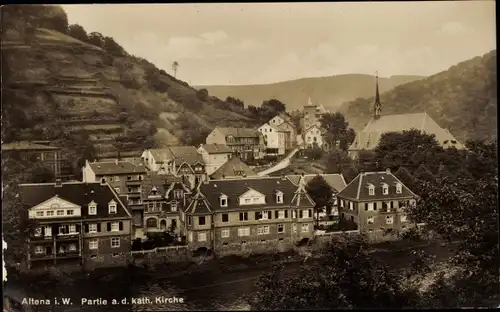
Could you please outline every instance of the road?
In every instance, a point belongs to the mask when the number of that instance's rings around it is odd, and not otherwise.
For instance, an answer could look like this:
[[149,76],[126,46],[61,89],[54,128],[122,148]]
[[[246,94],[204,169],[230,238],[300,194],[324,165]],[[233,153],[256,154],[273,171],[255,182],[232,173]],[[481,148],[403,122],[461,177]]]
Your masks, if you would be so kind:
[[283,169],[289,166],[291,158],[299,151],[299,148],[295,148],[294,150],[290,152],[287,156],[275,165],[272,167],[265,170],[256,174],[259,176],[265,176],[272,173]]

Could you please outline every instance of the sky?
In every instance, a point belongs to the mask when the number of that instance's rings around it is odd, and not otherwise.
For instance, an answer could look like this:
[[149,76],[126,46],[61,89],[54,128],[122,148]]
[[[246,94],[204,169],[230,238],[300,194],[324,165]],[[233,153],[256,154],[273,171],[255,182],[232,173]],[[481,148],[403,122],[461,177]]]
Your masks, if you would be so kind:
[[106,4],[64,5],[70,24],[81,24],[89,32],[96,31],[113,38],[130,53],[146,59],[165,71],[172,73],[172,63],[176,60],[179,64],[177,77],[193,85],[230,85],[263,84],[309,77],[316,77],[355,73],[372,74],[378,71],[380,76],[387,77],[394,75],[431,75],[447,69],[457,63],[486,53],[496,48],[495,1],[477,1],[363,2],[306,3],[146,4]]

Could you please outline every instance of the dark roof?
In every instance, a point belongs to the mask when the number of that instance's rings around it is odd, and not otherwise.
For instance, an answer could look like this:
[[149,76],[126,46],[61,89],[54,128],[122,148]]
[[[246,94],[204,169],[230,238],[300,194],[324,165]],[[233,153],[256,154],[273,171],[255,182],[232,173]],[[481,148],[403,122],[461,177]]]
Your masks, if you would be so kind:
[[41,151],[56,150],[60,150],[60,148],[52,146],[44,145],[30,142],[26,141],[21,141],[17,142],[14,142],[10,143],[2,144],[2,148],[1,146],[2,151],[10,151],[15,150],[22,151],[22,150],[29,151],[27,150],[34,151]]
[[211,179],[222,179],[231,177],[244,176],[250,177],[251,176],[257,176],[257,173],[246,164],[238,157],[232,157],[214,172],[210,176]]
[[186,213],[195,214],[211,214],[212,212],[211,206],[207,199],[201,192],[198,188],[196,194],[192,197],[185,211]]
[[198,152],[195,146],[169,146],[169,147],[158,149],[151,149],[150,151],[154,158],[157,163],[161,163],[167,160],[175,160],[176,164],[179,165],[184,162],[188,163],[189,165],[193,165],[197,162],[204,164],[202,156]]
[[[391,172],[385,171],[380,172],[371,172],[361,173],[346,186],[338,195],[338,197],[346,198],[364,201],[367,200],[376,200],[406,198],[415,197],[416,195],[409,189],[396,177]],[[387,184],[389,188],[388,195],[383,195],[382,190],[383,184]],[[396,194],[396,187],[397,183],[401,183],[402,187],[402,194]],[[375,195],[369,195],[369,186],[372,185],[375,187]]]
[[[29,208],[36,206],[56,196],[77,205],[81,206],[81,213],[83,218],[87,219],[110,218],[130,218],[131,216],[125,205],[114,191],[108,184],[75,182],[63,183],[57,188],[54,183],[24,184],[20,184],[20,193],[21,199],[25,205]],[[117,214],[109,214],[108,209],[108,203],[113,199],[117,204]],[[97,215],[88,215],[88,204],[93,201],[97,204]]]
[[228,153],[232,153],[232,150],[227,147],[227,146],[222,144],[218,144],[214,143],[215,144],[201,144],[200,147],[204,149],[208,154],[215,154]]
[[239,137],[258,137],[260,136],[259,132],[255,129],[249,128],[243,128],[223,127],[216,127],[216,129],[226,137],[228,136]]
[[[319,175],[323,177],[324,179],[333,190],[337,193],[341,191],[346,187],[346,183],[344,178],[342,174],[305,174],[304,176],[305,182],[306,184],[310,182],[315,176]],[[301,177],[301,175],[288,175],[287,178],[288,178],[296,185],[298,185]]]
[[164,174],[166,175],[151,173],[144,177],[142,184],[141,191],[141,197],[143,200],[148,198],[148,197],[154,186],[157,190],[159,195],[163,197],[168,197],[170,191],[178,184],[184,188],[186,192],[189,192],[189,186],[182,182],[182,177],[178,177],[170,174]]
[[[201,184],[199,188],[200,191],[206,199],[213,211],[222,210],[244,209],[261,208],[269,206],[277,207],[282,206],[283,208],[290,207],[296,196],[297,187],[290,180],[279,177],[253,177],[251,178],[228,179],[216,180],[211,180]],[[265,204],[252,205],[240,207],[238,198],[250,190],[255,190],[265,196]],[[227,195],[228,207],[220,207],[220,195]],[[276,203],[276,193],[279,191],[283,193],[283,203]],[[314,204],[307,205],[307,201],[302,201],[300,207],[306,206],[309,207]]]
[[135,165],[128,161],[110,161],[108,162],[89,162],[90,167],[96,175],[100,176],[101,175],[116,175],[131,174],[133,173],[137,174],[146,173],[145,167],[141,165]]

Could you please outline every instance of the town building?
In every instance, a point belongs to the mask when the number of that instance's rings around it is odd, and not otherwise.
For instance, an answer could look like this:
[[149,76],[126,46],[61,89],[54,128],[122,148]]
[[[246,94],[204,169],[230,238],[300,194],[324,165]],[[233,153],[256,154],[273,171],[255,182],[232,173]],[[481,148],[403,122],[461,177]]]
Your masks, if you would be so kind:
[[277,126],[267,123],[266,123],[257,129],[263,135],[264,139],[264,144],[266,148],[265,153],[268,155],[284,155],[286,150],[285,135],[288,135],[286,131],[282,129]]
[[408,229],[410,225],[407,219],[405,209],[411,205],[415,204],[416,195],[397,178],[389,170],[378,172],[367,172],[361,173],[346,186],[337,196],[339,203],[340,218],[354,222],[362,233],[375,233],[381,236],[391,233],[394,234]]
[[308,148],[317,147],[325,149],[327,148],[327,143],[324,142],[324,137],[323,139],[324,132],[319,125],[312,125],[311,127],[307,128],[304,132],[304,139],[305,147]]
[[313,237],[313,209],[315,204],[305,190],[305,185],[302,181],[299,187],[295,186],[290,180],[284,177],[255,177],[242,179],[210,180],[200,184],[192,198],[183,212],[181,219],[186,230],[188,244],[191,249],[211,249],[217,251],[228,246],[245,249],[247,243],[260,243],[284,241],[289,242],[299,242],[305,239],[308,240]]
[[34,233],[29,239],[27,249],[27,262],[29,268],[59,265],[64,266],[78,266],[82,265],[86,268],[126,265],[131,248],[131,215],[118,195],[109,184],[96,182],[92,183],[74,182],[63,183],[59,180],[54,183],[26,184],[20,184],[20,196],[29,218],[37,223]]
[[321,105],[317,105],[313,104],[311,98],[308,99],[308,104],[304,106],[301,119],[300,120],[300,126],[302,134],[304,134],[306,130],[314,126],[321,127],[321,123],[320,121],[322,115],[329,112]]
[[181,236],[180,215],[181,208],[186,205],[186,200],[191,193],[190,189],[183,183],[182,178],[171,175],[160,175],[152,173],[146,176],[143,184],[142,193],[143,208],[140,216],[140,220],[135,220],[137,226],[136,237],[144,237],[145,234],[152,232],[167,232],[174,236]]
[[215,171],[209,178],[213,180],[226,179],[232,179],[240,177],[248,177],[257,176],[257,173],[246,164],[238,157],[232,157],[232,158]]
[[48,168],[53,172],[55,177],[58,178],[61,176],[61,159],[62,161],[61,149],[58,147],[47,145],[51,142],[44,142],[44,144],[26,141],[15,142],[2,144],[2,157],[11,157],[14,159],[22,160],[34,163],[38,163]]
[[259,159],[263,157],[264,145],[264,136],[255,129],[247,128],[215,127],[206,139],[206,144],[216,144],[228,146],[236,156],[244,160],[248,160]]
[[206,172],[209,177],[213,173],[218,169],[230,159],[232,155],[232,150],[225,145],[215,144],[201,144],[199,148],[198,147],[198,152],[202,157],[205,164]]
[[269,121],[268,124],[275,126],[285,132],[285,140],[286,150],[294,148],[297,144],[297,130],[290,117],[286,113],[281,113],[276,116]]
[[397,114],[387,115],[382,115],[382,105],[380,101],[378,82],[378,75],[376,78],[376,90],[375,101],[373,109],[373,115],[362,131],[357,133],[354,141],[349,148],[349,156],[355,160],[358,156],[360,151],[365,150],[374,150],[378,145],[383,134],[390,132],[401,132],[412,129],[416,129],[428,134],[434,134],[438,143],[445,148],[450,147],[454,147],[458,149],[463,149],[464,147],[448,130],[440,127],[426,112],[420,113]]
[[153,172],[160,174],[173,174],[174,176],[185,177],[182,179],[187,179],[190,188],[192,188],[200,182],[206,180],[207,176],[206,173],[205,164],[202,155],[199,154],[197,148],[194,146],[169,146],[169,147],[158,149],[152,149],[144,151],[141,157],[143,158],[147,168]]

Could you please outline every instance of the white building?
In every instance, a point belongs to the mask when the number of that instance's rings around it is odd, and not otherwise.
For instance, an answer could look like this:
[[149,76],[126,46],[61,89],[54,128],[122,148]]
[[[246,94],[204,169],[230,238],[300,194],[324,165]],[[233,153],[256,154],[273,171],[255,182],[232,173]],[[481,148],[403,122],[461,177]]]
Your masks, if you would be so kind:
[[318,125],[314,125],[305,130],[304,135],[304,140],[306,147],[310,148],[316,145],[320,148],[323,148],[323,132]]
[[232,150],[225,145],[218,144],[214,143],[215,144],[201,144],[198,149],[198,153],[200,153],[204,161],[207,175],[211,176],[210,175],[216,171],[231,158]]
[[284,155],[286,150],[286,139],[285,141],[286,132],[282,129],[276,126],[271,125],[267,123],[258,128],[258,131],[262,134],[264,138],[264,142],[266,149],[266,153],[269,155]]

